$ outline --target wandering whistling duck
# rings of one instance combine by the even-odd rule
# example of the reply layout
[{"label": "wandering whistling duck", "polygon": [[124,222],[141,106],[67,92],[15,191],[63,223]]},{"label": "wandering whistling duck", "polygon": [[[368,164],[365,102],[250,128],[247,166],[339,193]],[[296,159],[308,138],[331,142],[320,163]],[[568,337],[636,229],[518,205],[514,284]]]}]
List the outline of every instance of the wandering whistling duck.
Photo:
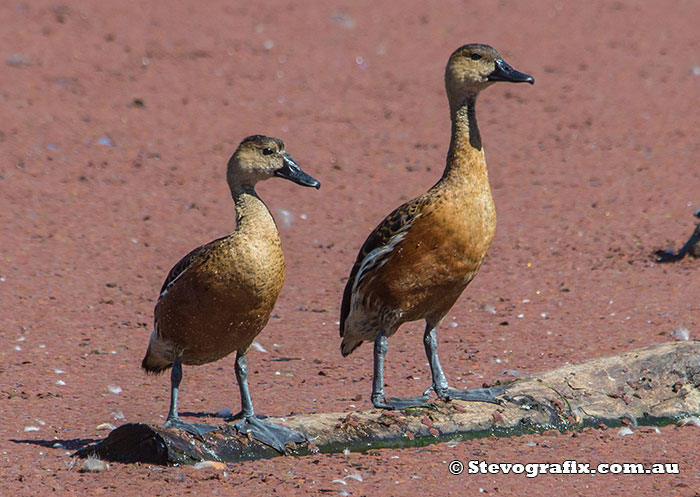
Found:
[{"label": "wandering whistling duck", "polygon": [[255,135],[244,139],[228,162],[227,179],[235,204],[237,225],[233,233],[196,248],[179,261],[167,275],[155,307],[154,329],[141,367],[149,373],[158,374],[171,367],[171,403],[165,426],[180,428],[200,436],[215,429],[214,426],[183,422],[178,415],[178,391],[182,376],[182,364],[199,365],[216,361],[236,351],[235,372],[240,391],[242,410],[235,418],[243,418],[235,426],[239,432],[252,434],[254,438],[283,452],[285,443],[290,441],[301,442],[305,437],[287,428],[259,420],[255,415],[248,387],[246,353],[256,337],[267,323],[285,279],[285,262],[278,231],[271,213],[255,191],[255,183],[277,176],[290,180],[300,185],[319,188],[321,183],[302,171],[287,152],[281,139]]},{"label": "wandering whistling duck", "polygon": [[[443,175],[437,183],[424,194],[398,207],[377,226],[361,247],[344,291],[340,317],[341,353],[346,357],[364,341],[374,341],[374,379],[371,399],[376,408],[398,409],[428,405],[428,395],[431,388],[439,398],[497,402],[495,389],[458,390],[450,388],[438,358],[436,328],[480,268],[495,232],[496,216],[490,188],[481,137],[477,126],[475,104],[479,92],[497,81],[535,83],[532,77],[515,70],[505,62],[500,54],[490,46],[479,44],[468,44],[452,52],[446,67],[445,80],[452,124],[451,139]],[[404,322],[425,320],[424,344],[432,375],[432,387],[420,397],[404,399],[398,398],[385,399],[383,373],[388,340]]]}]

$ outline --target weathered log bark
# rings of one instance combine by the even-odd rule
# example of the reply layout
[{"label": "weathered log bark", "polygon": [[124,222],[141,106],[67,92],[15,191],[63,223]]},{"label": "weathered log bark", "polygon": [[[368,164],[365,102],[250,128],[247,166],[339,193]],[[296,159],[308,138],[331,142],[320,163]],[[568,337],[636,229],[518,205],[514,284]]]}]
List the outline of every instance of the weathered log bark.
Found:
[{"label": "weathered log bark", "polygon": [[[323,413],[271,419],[306,435],[310,442],[287,448],[290,455],[306,455],[317,451],[332,453],[347,449],[359,451],[376,448],[417,446],[448,440],[457,440],[492,435],[506,436],[554,429],[565,431],[603,423],[610,426],[621,425],[623,418],[641,424],[668,424],[682,417],[700,414],[700,340],[660,344],[564,367],[515,380],[503,385],[503,405],[460,401],[436,402],[435,408],[419,408],[400,411],[371,410],[348,413]],[[144,462],[160,464],[191,463],[203,460],[234,461],[273,457],[279,455],[275,450],[239,434],[229,424],[199,439],[185,432],[131,422],[114,429],[108,437],[96,445],[81,449],[77,455],[86,456],[92,454],[104,459],[128,462]]]}]

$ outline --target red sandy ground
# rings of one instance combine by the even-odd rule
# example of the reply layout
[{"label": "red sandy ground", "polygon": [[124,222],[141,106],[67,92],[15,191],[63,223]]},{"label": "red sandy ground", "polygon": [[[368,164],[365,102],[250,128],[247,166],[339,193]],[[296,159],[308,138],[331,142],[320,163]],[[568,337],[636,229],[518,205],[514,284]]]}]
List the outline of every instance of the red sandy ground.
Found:
[{"label": "red sandy ground", "polygon": [[[162,423],[168,403],[168,377],[146,377],[138,367],[151,330],[154,300],[169,268],[188,250],[234,229],[234,211],[224,179],[225,162],[240,140],[253,132],[281,136],[300,165],[323,182],[320,192],[271,180],[258,189],[279,221],[288,264],[287,281],[273,318],[258,340],[268,352],[250,351],[251,387],[258,411],[269,415],[363,409],[369,406],[371,347],[365,344],[348,359],[340,358],[336,324],[343,285],[361,242],[388,211],[431,186],[441,174],[450,131],[442,78],[445,61],[454,48],[469,41],[493,44],[514,67],[537,78],[534,86],[498,84],[481,95],[478,112],[499,219],[498,231],[486,263],[439,330],[442,361],[454,386],[463,387],[509,378],[505,370],[529,373],[668,340],[670,332],[682,326],[698,337],[698,261],[659,266],[648,255],[658,248],[679,247],[692,230],[699,185],[700,4],[692,1],[602,2],[368,2],[61,2],[11,0],[0,5],[0,132],[1,322],[0,351],[2,495],[49,495],[50,491],[96,495],[231,495],[347,492],[352,495],[562,494],[696,495],[700,488],[697,427],[668,427],[623,437],[614,429],[469,441],[430,447],[228,464],[227,471],[112,464],[108,472],[84,474],[71,466],[70,450],[107,435],[97,425],[130,421]],[[665,476],[449,475],[446,463],[453,459],[498,462],[679,462],[681,474]],[[186,369],[181,402],[184,413],[211,413],[240,406],[231,356],[215,364]],[[386,386],[390,395],[413,395],[430,384],[421,342],[422,323],[409,324],[390,341]]]}]

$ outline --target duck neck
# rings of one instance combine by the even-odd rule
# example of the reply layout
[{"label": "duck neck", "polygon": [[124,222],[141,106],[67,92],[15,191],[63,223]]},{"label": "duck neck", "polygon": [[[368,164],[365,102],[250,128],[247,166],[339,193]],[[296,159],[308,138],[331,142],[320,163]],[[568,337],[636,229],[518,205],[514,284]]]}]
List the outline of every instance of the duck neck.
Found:
[{"label": "duck neck", "polygon": [[234,200],[236,213],[236,232],[245,235],[251,235],[279,242],[279,236],[275,222],[269,210],[263,201],[261,200],[252,186],[240,186],[232,189],[232,195]]},{"label": "duck neck", "polygon": [[441,182],[458,182],[467,181],[472,182],[487,175],[481,138],[477,124],[475,107],[476,101],[476,95],[468,95],[460,100],[450,101],[450,107],[452,126],[450,147],[448,152],[447,163]]}]

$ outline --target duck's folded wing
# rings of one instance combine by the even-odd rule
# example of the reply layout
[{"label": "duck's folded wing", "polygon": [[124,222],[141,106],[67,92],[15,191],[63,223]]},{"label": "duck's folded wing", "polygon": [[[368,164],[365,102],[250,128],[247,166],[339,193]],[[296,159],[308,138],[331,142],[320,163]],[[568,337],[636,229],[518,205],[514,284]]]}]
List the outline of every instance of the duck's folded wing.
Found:
[{"label": "duck's folded wing", "polygon": [[161,289],[159,299],[166,295],[168,291],[187,270],[208,260],[212,251],[225,237],[222,237],[211,242],[194,249],[177,262],[172,268],[166,277]]},{"label": "duck's folded wing", "polygon": [[352,268],[344,291],[341,308],[340,324],[339,328],[341,338],[344,334],[345,321],[350,311],[353,293],[359,282],[366,277],[371,277],[371,273],[379,269],[386,261],[391,252],[405,236],[419,215],[426,201],[425,197],[420,196],[402,205],[389,214],[371,233],[362,246]]}]

